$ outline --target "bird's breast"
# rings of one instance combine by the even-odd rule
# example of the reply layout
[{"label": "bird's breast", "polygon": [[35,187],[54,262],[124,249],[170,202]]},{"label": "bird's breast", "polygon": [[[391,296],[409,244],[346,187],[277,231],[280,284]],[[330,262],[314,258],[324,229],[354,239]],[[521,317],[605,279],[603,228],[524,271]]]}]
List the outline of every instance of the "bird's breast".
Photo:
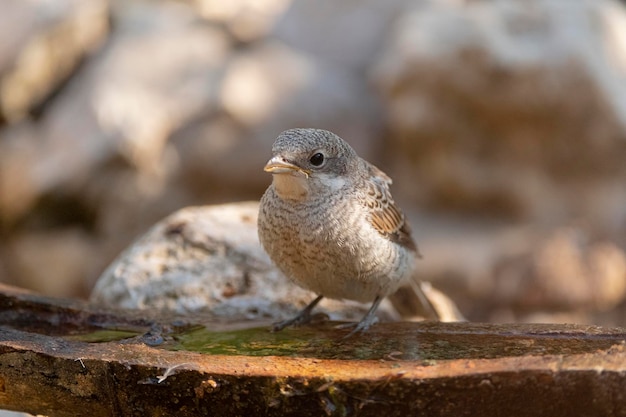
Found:
[{"label": "bird's breast", "polygon": [[270,190],[263,199],[260,220],[260,235],[263,245],[274,262],[286,275],[302,286],[331,298],[346,298],[369,302],[376,294],[386,294],[402,280],[409,265],[408,255],[397,245],[376,232],[367,222],[365,209],[338,192],[321,199],[309,199],[301,203],[280,199]]}]

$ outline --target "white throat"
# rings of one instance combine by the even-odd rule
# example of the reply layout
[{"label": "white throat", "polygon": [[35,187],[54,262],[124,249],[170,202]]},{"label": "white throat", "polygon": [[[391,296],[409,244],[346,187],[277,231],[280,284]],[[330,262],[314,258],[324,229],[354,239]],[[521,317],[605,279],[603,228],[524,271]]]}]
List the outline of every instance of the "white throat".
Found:
[{"label": "white throat", "polygon": [[279,174],[273,174],[273,185],[279,197],[284,200],[288,200],[301,201],[307,198],[310,190],[309,187],[308,178],[302,175],[295,174],[281,173]]},{"label": "white throat", "polygon": [[298,201],[299,202],[308,198],[312,192],[315,199],[323,196],[340,192],[344,187],[346,183],[346,179],[342,177],[323,173],[317,173],[315,178],[305,176],[300,174],[282,173],[273,174],[273,185],[279,197],[284,200]]}]

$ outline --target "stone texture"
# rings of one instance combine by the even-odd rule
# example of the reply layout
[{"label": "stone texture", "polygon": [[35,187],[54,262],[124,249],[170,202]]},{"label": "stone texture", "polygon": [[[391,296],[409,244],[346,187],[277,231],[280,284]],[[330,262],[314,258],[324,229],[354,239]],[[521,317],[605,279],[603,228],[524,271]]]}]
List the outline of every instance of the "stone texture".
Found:
[{"label": "stone texture", "polygon": [[240,42],[251,42],[263,38],[270,32],[276,21],[280,17],[291,2],[290,0],[266,0],[262,2],[251,0],[236,0],[225,2],[210,0],[194,0],[195,7],[204,18],[211,22],[218,23],[225,26],[229,34]]},{"label": "stone texture", "polygon": [[477,416],[534,416],[548,414],[554,417],[578,415],[624,416],[625,399],[626,353],[623,328],[571,325],[439,323],[388,323],[371,328],[367,335],[344,340],[345,330],[337,329],[334,322],[271,333],[266,328],[197,321],[198,316],[177,317],[124,311],[117,308],[99,310],[83,302],[47,298],[0,285],[0,373],[3,386],[0,407],[54,416],[169,415],[186,416],[209,415],[224,416],[241,415],[270,416],[328,415],[357,413],[362,416],[452,415]]},{"label": "stone texture", "polygon": [[626,49],[626,13],[622,6],[612,1],[582,1],[574,3],[534,0],[529,2],[433,2],[427,7],[415,6],[398,21],[386,47],[371,74],[384,99],[390,127],[391,158],[405,175],[420,179],[420,187],[405,187],[406,194],[433,207],[551,223],[583,214],[596,227],[607,231],[624,230],[626,193],[620,185],[626,177],[622,162],[626,153],[626,68],[623,63]]},{"label": "stone texture", "polygon": [[[186,6],[166,2],[158,4],[130,3],[121,15],[115,15],[115,26],[106,48],[91,58],[57,95],[41,118],[11,125],[0,131],[0,223],[8,231],[20,224],[32,228],[50,228],[52,235],[61,240],[64,234],[54,229],[66,223],[68,212],[77,215],[70,222],[98,236],[99,251],[92,257],[90,270],[103,267],[131,240],[164,215],[185,204],[190,195],[183,189],[164,193],[168,180],[178,161],[175,152],[166,146],[170,135],[185,123],[215,106],[217,94],[217,78],[229,44],[227,37],[216,28],[200,24],[202,20]],[[98,273],[91,272],[80,287],[91,286]],[[43,257],[35,250],[27,256],[34,258]],[[79,290],[67,288],[68,294],[76,294]],[[52,277],[52,281],[62,281],[64,277]],[[51,199],[56,203],[51,207],[47,204]]]},{"label": "stone texture", "polygon": [[561,311],[600,310],[610,310],[626,299],[626,257],[622,250],[612,243],[604,241],[593,242],[581,229],[567,228],[557,230],[543,240],[530,252],[512,259],[507,259],[496,265],[493,299],[503,306],[511,306],[515,309],[525,311],[533,310],[538,308]]},{"label": "stone texture", "polygon": [[363,0],[357,5],[348,2],[338,3],[332,0],[319,0],[315,1],[294,1],[277,22],[271,34],[296,49],[318,58],[318,60],[333,63],[352,72],[354,76],[359,78],[363,76],[363,70],[371,67],[378,59],[379,52],[385,48],[385,41],[394,28],[397,20],[414,2],[407,0],[389,0],[382,3],[375,0]]},{"label": "stone texture", "polygon": [[93,53],[100,46],[108,31],[109,4],[108,0],[98,0],[86,2],[71,0],[61,0],[45,2],[12,0],[3,1],[3,11],[0,17],[0,83],[0,119],[13,121],[21,119],[30,113],[35,112],[72,74],[89,53]]},{"label": "stone texture", "polygon": [[[104,266],[95,264],[92,259],[97,256],[98,247],[92,238],[83,231],[77,228],[67,228],[58,231],[55,235],[43,233],[36,233],[24,234],[11,242],[6,249],[6,267],[8,276],[21,276],[27,278],[20,284],[42,293],[58,296],[66,295],[67,288],[77,289],[78,296],[88,293],[88,284],[85,280],[85,276],[93,275]],[[36,257],[31,256],[36,253]]]}]

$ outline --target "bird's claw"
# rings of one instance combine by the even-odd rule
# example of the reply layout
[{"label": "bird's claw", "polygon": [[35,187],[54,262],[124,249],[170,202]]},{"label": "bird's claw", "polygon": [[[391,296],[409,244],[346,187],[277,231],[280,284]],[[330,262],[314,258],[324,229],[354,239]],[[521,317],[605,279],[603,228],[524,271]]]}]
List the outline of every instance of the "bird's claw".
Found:
[{"label": "bird's claw", "polygon": [[347,323],[336,326],[337,328],[344,329],[353,328],[347,335],[342,338],[347,339],[359,333],[362,333],[366,331],[374,324],[379,321],[376,316],[365,316],[361,321],[353,323]]},{"label": "bird's claw", "polygon": [[312,321],[312,317],[311,312],[316,305],[320,302],[323,296],[319,295],[318,297],[311,302],[302,310],[295,316],[289,319],[278,322],[273,324],[271,330],[273,332],[277,332],[282,330],[286,327],[294,325],[296,326],[310,323]]},{"label": "bird's claw", "polygon": [[299,314],[294,317],[278,322],[272,324],[271,332],[277,332],[282,330],[286,327],[291,326],[297,326],[307,324],[311,322],[311,314]]}]

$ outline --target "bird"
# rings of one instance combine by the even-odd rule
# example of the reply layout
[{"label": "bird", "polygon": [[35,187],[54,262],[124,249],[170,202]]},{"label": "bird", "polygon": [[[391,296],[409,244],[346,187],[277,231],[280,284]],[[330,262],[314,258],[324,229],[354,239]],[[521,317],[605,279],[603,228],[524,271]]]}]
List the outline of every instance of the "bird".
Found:
[{"label": "bird", "polygon": [[258,220],[258,234],[260,242],[272,261],[282,273],[298,285],[317,294],[316,298],[294,317],[274,324],[271,330],[279,331],[288,326],[305,324],[311,322],[313,309],[324,297],[373,303],[360,322],[348,324],[354,328],[346,337],[367,331],[377,320],[375,313],[384,297],[394,292],[412,276],[417,258],[421,256],[403,212],[396,205],[390,192],[391,178],[378,168],[360,157],[348,143],[330,131],[312,128],[295,128],[280,133],[272,147],[272,155],[263,170],[272,174],[272,181],[260,200]]}]

